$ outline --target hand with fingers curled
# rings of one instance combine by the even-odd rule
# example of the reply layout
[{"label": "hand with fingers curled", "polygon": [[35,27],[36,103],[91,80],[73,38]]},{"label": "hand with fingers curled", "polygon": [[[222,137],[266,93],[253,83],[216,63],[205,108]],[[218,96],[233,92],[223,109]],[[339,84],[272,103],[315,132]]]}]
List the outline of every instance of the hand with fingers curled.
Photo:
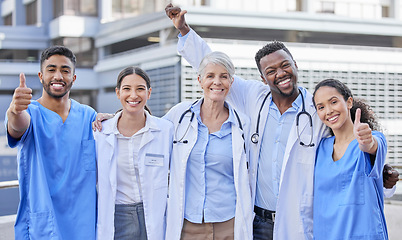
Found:
[{"label": "hand with fingers curled", "polygon": [[375,138],[373,137],[371,129],[367,123],[362,123],[360,122],[361,114],[361,109],[357,108],[356,112],[353,131],[354,131],[354,135],[357,140],[359,144],[359,148],[364,152],[366,152],[370,154],[375,155],[377,148],[377,142]]},{"label": "hand with fingers curled", "polygon": [[102,121],[104,121],[110,119],[114,117],[114,114],[104,113],[98,113],[94,122],[92,122],[92,127],[93,131],[99,130],[97,131],[101,132],[102,128]]},{"label": "hand with fingers curled", "polygon": [[188,12],[185,10],[181,10],[181,8],[176,6],[173,6],[170,2],[165,8],[165,12],[167,16],[171,19],[176,29],[178,29],[182,35],[183,36],[187,34],[190,30],[190,29],[185,20],[185,16],[184,15]]},{"label": "hand with fingers curled", "polygon": [[28,105],[30,104],[32,97],[32,89],[27,87],[26,83],[26,79],[24,73],[20,73],[20,82],[19,86],[15,89],[11,103],[9,108],[10,112],[16,115],[21,114],[24,110],[28,109]]},{"label": "hand with fingers curled", "polygon": [[399,172],[390,165],[389,164],[385,164],[384,166],[383,173],[383,183],[385,188],[389,189],[393,188],[395,184],[399,181]]}]

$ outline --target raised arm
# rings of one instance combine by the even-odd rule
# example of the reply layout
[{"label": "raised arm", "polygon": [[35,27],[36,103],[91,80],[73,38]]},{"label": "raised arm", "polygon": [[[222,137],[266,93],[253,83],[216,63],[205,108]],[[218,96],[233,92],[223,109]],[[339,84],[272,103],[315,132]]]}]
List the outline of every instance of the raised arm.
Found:
[{"label": "raised arm", "polygon": [[30,123],[30,116],[26,110],[29,104],[32,97],[32,89],[27,87],[26,82],[25,76],[22,72],[20,75],[20,85],[15,89],[12,100],[6,114],[7,114],[7,130],[9,135],[16,139],[22,138],[21,137],[28,128]]},{"label": "raised arm", "polygon": [[[197,71],[200,63],[204,56],[212,51],[206,42],[192,29],[188,25],[185,20],[185,14],[188,12],[170,4],[165,9],[167,16],[171,19],[173,24],[180,32],[177,48],[180,55]],[[261,91],[267,91],[270,89],[260,81],[250,80],[245,80],[235,75],[234,78],[234,82],[226,99],[237,109],[247,114],[250,107],[255,107],[255,102],[249,100]]]}]

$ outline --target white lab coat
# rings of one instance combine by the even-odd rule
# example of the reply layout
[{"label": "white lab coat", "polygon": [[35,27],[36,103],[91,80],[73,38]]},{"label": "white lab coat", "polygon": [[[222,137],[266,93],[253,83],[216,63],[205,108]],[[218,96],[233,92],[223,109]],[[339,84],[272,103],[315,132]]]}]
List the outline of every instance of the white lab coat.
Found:
[{"label": "white lab coat", "polygon": [[[142,194],[145,222],[148,240],[160,240],[164,238],[166,224],[165,217],[167,204],[168,184],[168,175],[174,128],[172,123],[166,120],[152,116],[145,110],[149,128],[143,135],[138,155],[139,159],[139,172]],[[117,160],[115,154],[115,150],[117,139],[113,131],[115,125],[121,114],[120,112],[112,118],[102,123],[103,131],[94,133],[96,144],[96,151],[98,171],[98,201],[97,240],[110,240],[114,239],[114,217],[116,193],[116,181]],[[163,163],[153,164],[145,155],[149,153],[163,155]]]},{"label": "white lab coat", "polygon": [[[178,135],[174,137],[174,141],[180,139],[190,123],[188,131],[183,140],[187,140],[188,143],[179,142],[174,144],[173,147],[170,171],[169,192],[167,216],[166,240],[176,240],[180,239],[184,217],[185,184],[187,162],[190,154],[196,142],[198,133],[198,123],[195,117],[190,124],[191,113],[187,113],[180,124],[178,124],[180,116],[191,106],[192,102],[182,102],[171,109],[164,117],[174,123]],[[252,239],[253,208],[250,189],[247,166],[248,152],[249,147],[246,143],[246,153],[244,150],[244,141],[241,134],[250,132],[250,123],[248,117],[237,110],[244,132],[240,128],[237,118],[232,126],[232,132],[234,179],[236,194],[235,226],[234,235],[236,240],[245,240]],[[248,133],[244,135],[248,138]]]},{"label": "white lab coat", "polygon": [[[298,87],[303,92],[306,110],[312,115],[313,129],[313,139],[314,147],[304,147],[299,144],[295,122],[292,127],[285,150],[281,175],[274,228],[274,240],[313,239],[313,181],[316,150],[322,137],[328,134],[324,125],[317,116],[315,108],[312,101],[312,96],[305,88]],[[235,108],[249,116],[251,120],[251,130],[253,134],[256,130],[256,126],[258,114],[264,98],[270,91],[269,87],[260,81],[250,80],[244,80],[236,76],[228,96],[227,101],[232,104]],[[207,44],[191,29],[184,45],[178,45],[178,51],[193,67],[198,66],[204,56],[211,51]],[[260,141],[256,144],[250,143],[250,181],[252,192],[253,204],[255,199],[255,194],[258,162],[261,140],[263,136],[271,98],[269,97],[265,103],[261,114],[259,128]],[[310,128],[307,118],[300,118],[299,127],[300,134],[304,140],[303,142],[308,143],[310,139]]]}]

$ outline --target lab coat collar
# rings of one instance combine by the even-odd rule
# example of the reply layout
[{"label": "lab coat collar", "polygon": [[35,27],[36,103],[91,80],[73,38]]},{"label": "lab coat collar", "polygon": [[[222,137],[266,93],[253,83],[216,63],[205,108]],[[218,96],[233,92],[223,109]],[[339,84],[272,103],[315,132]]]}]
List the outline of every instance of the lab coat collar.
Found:
[{"label": "lab coat collar", "polygon": [[[106,141],[112,146],[114,146],[114,136],[120,134],[117,128],[118,119],[119,119],[123,111],[119,111],[113,118],[108,120],[104,122],[103,127],[103,131],[102,131],[106,136],[107,134]],[[149,134],[144,134],[144,135],[141,142],[140,148],[141,148],[153,139],[154,137],[152,133],[154,131],[161,131],[153,116],[148,113],[148,111],[145,111],[146,119],[145,127],[139,131]]]}]

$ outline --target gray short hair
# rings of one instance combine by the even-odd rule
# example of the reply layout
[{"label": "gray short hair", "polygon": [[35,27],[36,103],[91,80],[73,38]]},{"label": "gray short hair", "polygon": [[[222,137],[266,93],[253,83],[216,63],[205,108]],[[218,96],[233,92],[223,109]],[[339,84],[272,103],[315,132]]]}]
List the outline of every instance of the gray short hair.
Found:
[{"label": "gray short hair", "polygon": [[229,56],[222,52],[216,51],[210,53],[205,56],[204,57],[201,62],[198,69],[198,73],[202,79],[204,74],[206,66],[211,63],[220,65],[226,69],[231,79],[235,73],[235,68]]}]

